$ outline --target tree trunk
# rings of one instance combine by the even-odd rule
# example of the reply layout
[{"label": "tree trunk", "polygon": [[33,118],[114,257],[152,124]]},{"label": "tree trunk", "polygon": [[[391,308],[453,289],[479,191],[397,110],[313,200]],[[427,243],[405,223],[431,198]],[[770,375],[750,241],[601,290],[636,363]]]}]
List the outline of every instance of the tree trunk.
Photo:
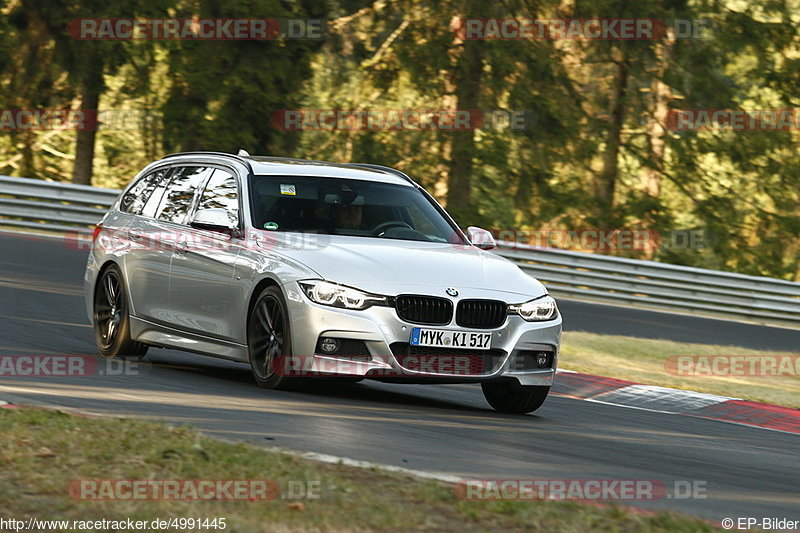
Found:
[{"label": "tree trunk", "polygon": [[98,128],[97,113],[99,106],[99,100],[103,87],[102,64],[87,73],[86,77],[81,85],[81,110],[84,114],[84,126],[77,131],[75,158],[72,179],[73,183],[91,185],[97,128]]},{"label": "tree trunk", "polygon": [[673,38],[669,33],[664,42],[656,45],[655,51],[658,64],[651,85],[651,97],[652,107],[647,126],[648,148],[648,160],[653,165],[643,168],[643,188],[649,196],[656,198],[660,197],[665,151],[665,125],[671,93],[669,86],[663,81],[668,65]]},{"label": "tree trunk", "polygon": [[[472,217],[472,191],[473,158],[476,149],[475,132],[471,128],[466,131],[453,131],[452,136],[452,144],[448,184],[447,201],[448,210],[460,224]],[[469,39],[462,42],[463,47],[456,63],[453,79],[455,88],[455,106],[457,110],[468,110],[473,112],[479,108],[482,75],[484,62],[483,57],[483,48],[485,44],[477,40]],[[481,3],[476,0],[467,0],[464,17],[468,18]]]},{"label": "tree trunk", "polygon": [[664,121],[667,117],[669,88],[659,79],[654,79],[651,85],[651,89],[653,100],[653,107],[652,116],[648,117],[647,132],[649,149],[648,158],[652,166],[644,167],[643,186],[645,191],[649,196],[656,198],[660,197],[662,173],[665,151],[665,138]]},{"label": "tree trunk", "polygon": [[34,146],[36,140],[36,136],[31,130],[22,130],[21,135],[22,145],[20,151],[22,158],[20,166],[19,165],[18,175],[22,177],[32,178],[37,177],[35,157]]},{"label": "tree trunk", "polygon": [[608,222],[613,219],[614,198],[616,185],[619,176],[618,159],[621,143],[621,135],[625,117],[626,94],[629,75],[629,60],[627,52],[623,52],[622,56],[616,63],[616,72],[614,77],[613,90],[609,112],[609,123],[606,144],[602,159],[603,167],[597,179],[596,197],[598,208],[598,219]]}]

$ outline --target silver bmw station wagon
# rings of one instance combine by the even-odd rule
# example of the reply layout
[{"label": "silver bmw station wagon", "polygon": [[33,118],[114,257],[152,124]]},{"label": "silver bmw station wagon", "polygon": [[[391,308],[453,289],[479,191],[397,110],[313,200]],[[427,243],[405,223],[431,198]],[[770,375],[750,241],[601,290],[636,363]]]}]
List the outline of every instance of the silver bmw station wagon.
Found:
[{"label": "silver bmw station wagon", "polygon": [[553,381],[557,365],[562,322],[555,301],[541,284],[507,260],[487,251],[495,245],[491,233],[471,226],[465,234],[432,196],[401,171],[372,164],[348,164],[208,152],[173,154],[147,166],[122,193],[96,229],[85,276],[86,301],[98,348],[102,356],[143,356],[149,347],[169,347],[250,364],[257,385],[273,389],[313,388],[314,378],[365,379],[414,383],[480,383],[487,402],[498,411],[527,414],[542,405]]}]

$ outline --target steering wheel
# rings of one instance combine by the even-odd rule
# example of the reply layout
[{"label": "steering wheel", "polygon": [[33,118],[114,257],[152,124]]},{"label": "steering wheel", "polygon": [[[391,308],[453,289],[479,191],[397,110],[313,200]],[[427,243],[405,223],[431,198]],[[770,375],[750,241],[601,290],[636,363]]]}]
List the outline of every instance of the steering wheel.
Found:
[{"label": "steering wheel", "polygon": [[397,220],[391,220],[377,225],[372,231],[373,234],[379,237],[383,235],[387,230],[393,227],[404,227],[409,229],[413,229],[410,225],[405,222]]}]

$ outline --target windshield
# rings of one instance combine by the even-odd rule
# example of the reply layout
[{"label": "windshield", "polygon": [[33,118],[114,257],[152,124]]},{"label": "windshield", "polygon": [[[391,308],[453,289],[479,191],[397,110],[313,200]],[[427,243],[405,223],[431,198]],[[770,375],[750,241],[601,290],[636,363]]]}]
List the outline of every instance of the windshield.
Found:
[{"label": "windshield", "polygon": [[463,243],[461,237],[425,195],[414,187],[361,180],[315,177],[254,176],[251,185],[252,210],[253,224],[257,228],[275,231],[332,234],[365,237],[435,242]]}]

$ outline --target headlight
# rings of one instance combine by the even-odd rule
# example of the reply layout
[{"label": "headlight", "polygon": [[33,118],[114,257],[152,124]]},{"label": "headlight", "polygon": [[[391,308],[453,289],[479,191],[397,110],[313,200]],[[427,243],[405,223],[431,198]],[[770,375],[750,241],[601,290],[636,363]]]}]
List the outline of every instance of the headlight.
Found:
[{"label": "headlight", "polygon": [[524,303],[509,305],[509,312],[519,314],[525,320],[530,322],[535,321],[545,321],[555,319],[558,315],[558,311],[556,303],[554,299],[548,295]]},{"label": "headlight", "polygon": [[299,281],[300,286],[306,295],[312,301],[324,305],[348,309],[364,310],[374,305],[386,305],[387,301],[386,297],[372,294],[350,287],[322,280]]}]

